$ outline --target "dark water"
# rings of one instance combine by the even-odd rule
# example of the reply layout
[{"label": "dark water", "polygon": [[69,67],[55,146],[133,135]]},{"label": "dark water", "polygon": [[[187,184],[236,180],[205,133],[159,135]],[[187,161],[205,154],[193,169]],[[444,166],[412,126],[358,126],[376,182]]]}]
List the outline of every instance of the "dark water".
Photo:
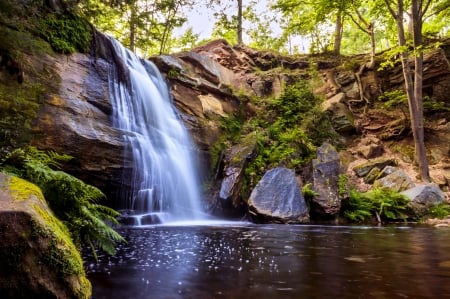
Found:
[{"label": "dark water", "polygon": [[88,275],[93,285],[93,299],[112,298],[450,298],[450,230],[425,227],[352,227],[317,226],[254,225],[242,223],[233,225],[161,226],[121,230],[128,242],[120,247],[115,257],[100,257],[99,265],[87,260]]}]

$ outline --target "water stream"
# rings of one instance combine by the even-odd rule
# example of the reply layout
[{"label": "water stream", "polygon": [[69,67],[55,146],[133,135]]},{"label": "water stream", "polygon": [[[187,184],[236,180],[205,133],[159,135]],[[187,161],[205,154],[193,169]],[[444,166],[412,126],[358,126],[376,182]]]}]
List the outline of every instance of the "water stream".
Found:
[{"label": "water stream", "polygon": [[[131,179],[132,189],[131,194],[126,194],[126,209],[132,210],[138,225],[140,224],[188,219],[201,219],[203,214],[200,203],[199,182],[196,170],[195,156],[189,134],[180,120],[172,102],[167,86],[159,71],[153,63],[139,58],[115,40],[111,39],[117,54],[125,66],[126,76],[120,75],[121,69],[117,67],[111,69],[109,78],[110,84],[110,92],[112,101],[114,126],[123,131],[132,161],[132,175]],[[127,80],[118,80],[124,76]]]},{"label": "water stream", "polygon": [[216,223],[211,225],[177,226],[149,226],[145,228],[124,228],[121,232],[129,242],[120,246],[116,257],[101,256],[98,265],[87,255],[88,277],[93,285],[93,299],[198,298],[231,298],[236,299],[259,298],[309,298],[450,298],[450,230],[425,227],[369,227],[297,225],[257,225],[245,223]]}]

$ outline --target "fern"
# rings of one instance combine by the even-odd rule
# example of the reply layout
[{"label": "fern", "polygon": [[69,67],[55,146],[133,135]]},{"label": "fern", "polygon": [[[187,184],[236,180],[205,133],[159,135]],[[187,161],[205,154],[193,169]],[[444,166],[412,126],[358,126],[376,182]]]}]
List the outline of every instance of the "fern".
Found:
[{"label": "fern", "polygon": [[364,222],[377,215],[382,219],[389,220],[406,219],[407,217],[406,212],[408,208],[408,204],[409,200],[398,192],[387,189],[375,188],[367,192],[363,193],[354,190],[350,190],[350,195],[347,203],[343,206],[341,211],[344,217],[355,222]]},{"label": "fern", "polygon": [[117,224],[118,212],[108,207],[98,204],[98,201],[105,197],[103,193],[96,187],[86,184],[81,180],[62,171],[52,169],[60,166],[60,162],[71,160],[71,157],[67,155],[62,155],[52,151],[48,152],[40,151],[33,147],[29,147],[25,149],[19,149],[12,152],[2,164],[2,168],[8,166],[7,168],[15,167],[18,171],[16,173],[40,187],[48,204],[55,214],[60,220],[64,221],[69,229],[74,240],[78,245],[87,244],[93,248],[97,247],[103,250],[109,254],[115,254],[115,244],[124,240],[109,224]]}]

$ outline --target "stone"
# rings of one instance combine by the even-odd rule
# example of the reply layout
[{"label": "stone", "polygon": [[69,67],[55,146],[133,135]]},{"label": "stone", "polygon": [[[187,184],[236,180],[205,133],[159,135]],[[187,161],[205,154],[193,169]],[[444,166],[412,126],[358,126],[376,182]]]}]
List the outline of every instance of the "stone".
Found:
[{"label": "stone", "polygon": [[374,182],[379,176],[381,172],[381,170],[377,167],[373,167],[369,172],[364,178],[364,182],[367,184],[373,184]]},{"label": "stone", "polygon": [[384,151],[384,149],[383,145],[379,139],[373,136],[365,136],[359,143],[357,152],[361,155],[366,159],[370,159],[378,157],[382,155]]},{"label": "stone", "polygon": [[235,209],[239,207],[241,202],[239,196],[246,166],[253,158],[256,152],[256,135],[252,133],[243,138],[241,143],[234,146],[227,152],[225,159],[225,169],[219,192],[219,200],[223,209]]},{"label": "stone", "polygon": [[11,177],[0,173],[0,293],[3,298],[73,298],[86,299],[91,297],[91,286],[86,276],[80,254],[71,239],[69,232],[62,222],[57,219],[47,205],[39,188],[31,183],[16,177]]},{"label": "stone", "polygon": [[406,196],[410,199],[410,206],[416,216],[421,216],[425,215],[430,208],[435,205],[440,204],[445,202],[444,193],[440,190],[439,186],[433,183],[428,183],[430,184],[419,185],[409,189],[400,193]]},{"label": "stone", "polygon": [[339,212],[341,204],[341,199],[339,193],[339,189],[340,161],[339,156],[335,148],[330,143],[325,143],[317,149],[317,159],[312,160],[312,179],[313,189],[317,194],[311,202],[311,216],[314,218],[334,218]]},{"label": "stone", "polygon": [[254,221],[258,222],[279,223],[304,223],[309,221],[308,207],[307,206],[296,178],[295,174],[292,170],[281,167],[268,170],[253,190],[248,201],[249,211]]},{"label": "stone", "polygon": [[386,176],[376,180],[374,183],[374,187],[385,188],[399,192],[409,189],[414,187],[415,185],[411,179],[403,170],[399,169]]},{"label": "stone", "polygon": [[369,173],[372,168],[376,167],[380,169],[382,169],[387,166],[389,165],[394,167],[397,163],[395,159],[391,158],[376,158],[378,159],[369,160],[369,161],[358,165],[353,168],[354,173],[355,172],[357,176],[362,177],[366,176]]},{"label": "stone", "polygon": [[355,128],[353,114],[348,108],[346,104],[344,104],[345,97],[345,93],[339,93],[327,100],[322,104],[322,111],[326,111],[330,117],[331,123],[333,127],[338,133],[345,134],[351,133],[355,132]]}]

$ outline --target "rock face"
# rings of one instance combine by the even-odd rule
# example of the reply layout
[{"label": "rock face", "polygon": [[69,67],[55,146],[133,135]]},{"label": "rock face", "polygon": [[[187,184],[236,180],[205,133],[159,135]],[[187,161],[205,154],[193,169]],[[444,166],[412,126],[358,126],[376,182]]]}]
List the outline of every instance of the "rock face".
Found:
[{"label": "rock face", "polygon": [[420,217],[424,215],[432,206],[446,202],[445,201],[444,194],[436,184],[431,183],[424,185],[419,185],[415,187],[402,192],[400,193],[406,196],[411,200],[410,205],[415,215]]},{"label": "rock face", "polygon": [[266,223],[268,222],[277,223],[304,223],[309,221],[309,216],[308,209],[293,171],[286,168],[279,167],[270,170],[267,172],[253,190],[248,201],[249,208],[253,221]]},{"label": "rock face", "polygon": [[72,242],[67,228],[55,217],[47,206],[40,190],[37,186],[16,177],[10,177],[0,173],[0,293],[3,298],[81,298],[86,299],[91,297],[91,286],[85,274],[81,258],[75,246]]},{"label": "rock face", "polygon": [[73,163],[64,166],[64,170],[83,180],[99,188],[111,198],[117,197],[118,188],[123,184],[123,177],[126,172],[125,145],[121,138],[121,132],[113,128],[108,86],[108,74],[110,63],[100,58],[94,60],[86,55],[78,53],[66,56],[45,57],[39,63],[43,69],[51,66],[53,71],[59,76],[60,81],[56,90],[50,90],[38,113],[34,128],[34,136],[32,144],[40,149],[54,151],[74,156]]},{"label": "rock face", "polygon": [[313,166],[313,190],[318,193],[311,202],[311,216],[314,218],[326,218],[324,219],[334,218],[338,215],[341,204],[341,197],[339,193],[340,159],[336,149],[328,143],[325,143],[317,149],[317,158],[313,160],[312,164]]}]

